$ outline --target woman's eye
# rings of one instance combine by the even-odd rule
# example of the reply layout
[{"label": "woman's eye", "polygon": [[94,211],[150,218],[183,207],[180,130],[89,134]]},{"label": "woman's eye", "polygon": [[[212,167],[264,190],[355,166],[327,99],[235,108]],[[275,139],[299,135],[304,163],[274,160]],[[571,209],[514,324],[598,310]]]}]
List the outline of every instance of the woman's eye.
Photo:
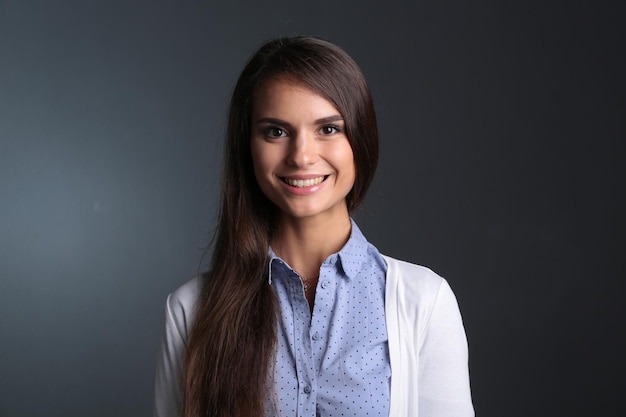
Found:
[{"label": "woman's eye", "polygon": [[268,137],[273,138],[278,138],[286,136],[286,132],[282,129],[278,127],[270,127],[264,130],[264,134]]},{"label": "woman's eye", "polygon": [[320,130],[320,132],[324,135],[331,135],[339,132],[340,130],[337,126],[329,125],[325,126],[323,126]]}]

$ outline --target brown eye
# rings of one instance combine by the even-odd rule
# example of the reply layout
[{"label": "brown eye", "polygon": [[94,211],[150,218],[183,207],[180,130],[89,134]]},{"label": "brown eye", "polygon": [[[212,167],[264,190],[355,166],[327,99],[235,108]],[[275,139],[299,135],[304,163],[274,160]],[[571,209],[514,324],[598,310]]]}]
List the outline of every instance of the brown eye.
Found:
[{"label": "brown eye", "polygon": [[266,136],[272,138],[278,138],[286,136],[286,132],[282,129],[278,127],[270,127],[264,130],[265,137]]},{"label": "brown eye", "polygon": [[322,135],[331,135],[339,132],[340,130],[337,126],[331,125],[326,125],[321,128],[320,131]]}]

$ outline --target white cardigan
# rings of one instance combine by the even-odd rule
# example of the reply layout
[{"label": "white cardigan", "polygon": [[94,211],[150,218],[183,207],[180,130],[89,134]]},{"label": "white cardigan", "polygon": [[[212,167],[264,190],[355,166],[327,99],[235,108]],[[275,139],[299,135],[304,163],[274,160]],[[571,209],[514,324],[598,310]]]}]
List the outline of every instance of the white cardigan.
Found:
[{"label": "white cardigan", "polygon": [[390,416],[437,417],[470,417],[474,415],[470,392],[467,342],[456,298],[447,282],[427,268],[383,256],[388,266],[385,299],[385,309],[392,376],[391,383]]},{"label": "white cardigan", "polygon": [[[388,268],[386,280],[385,309],[391,367],[391,390],[389,415],[393,417],[474,417],[469,382],[467,342],[457,302],[447,282],[427,268],[383,256]],[[155,417],[175,417],[179,415],[181,402],[180,377],[195,305],[201,287],[199,279],[192,279],[167,297],[163,338],[157,364],[155,384]]]}]

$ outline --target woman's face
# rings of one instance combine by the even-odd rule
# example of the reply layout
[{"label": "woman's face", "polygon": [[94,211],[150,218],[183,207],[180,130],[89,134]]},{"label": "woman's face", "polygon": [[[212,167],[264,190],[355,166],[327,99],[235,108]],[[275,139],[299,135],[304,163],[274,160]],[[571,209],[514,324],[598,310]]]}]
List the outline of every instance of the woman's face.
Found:
[{"label": "woman's face", "polygon": [[287,79],[269,79],[262,86],[255,99],[251,122],[251,149],[256,179],[262,191],[285,215],[296,218],[319,216],[347,216],[346,196],[352,188],[355,180],[355,169],[353,153],[345,132],[345,125],[342,115],[331,102],[303,85]]}]

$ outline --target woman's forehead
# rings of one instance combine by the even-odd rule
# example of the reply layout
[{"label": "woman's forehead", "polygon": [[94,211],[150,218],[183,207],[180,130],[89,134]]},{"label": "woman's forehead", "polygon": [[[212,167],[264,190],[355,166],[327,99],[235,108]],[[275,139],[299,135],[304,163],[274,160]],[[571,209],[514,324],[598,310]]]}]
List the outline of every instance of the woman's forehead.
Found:
[{"label": "woman's forehead", "polygon": [[255,96],[253,104],[253,114],[265,117],[271,117],[267,113],[278,112],[287,114],[301,112],[304,110],[308,111],[312,117],[328,117],[330,113],[337,114],[342,114],[328,98],[301,82],[292,78],[278,78],[274,77],[267,80],[263,83]]}]

